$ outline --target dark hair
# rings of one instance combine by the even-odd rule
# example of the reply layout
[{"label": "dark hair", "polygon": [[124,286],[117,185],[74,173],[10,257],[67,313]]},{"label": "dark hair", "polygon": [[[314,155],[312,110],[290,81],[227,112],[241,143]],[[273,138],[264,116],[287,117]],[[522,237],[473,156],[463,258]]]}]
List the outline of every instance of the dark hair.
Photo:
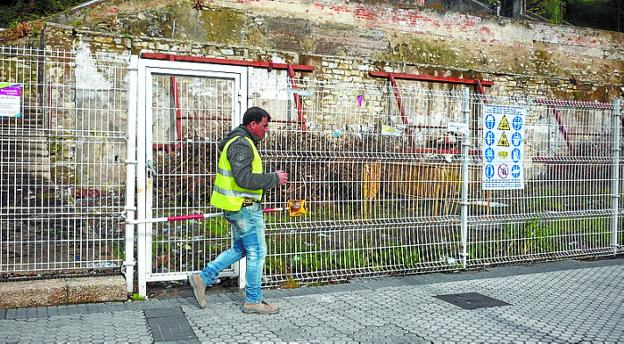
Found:
[{"label": "dark hair", "polygon": [[255,122],[257,123],[261,122],[263,118],[267,117],[267,121],[271,121],[271,117],[267,111],[259,107],[251,107],[244,113],[243,118],[243,125],[247,125],[251,123],[251,122]]}]

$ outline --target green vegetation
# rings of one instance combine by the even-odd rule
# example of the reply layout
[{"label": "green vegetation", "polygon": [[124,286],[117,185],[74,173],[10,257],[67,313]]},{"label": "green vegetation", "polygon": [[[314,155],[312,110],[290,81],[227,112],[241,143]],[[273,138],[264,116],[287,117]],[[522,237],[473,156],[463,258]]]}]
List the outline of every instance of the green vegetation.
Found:
[{"label": "green vegetation", "polygon": [[225,238],[229,237],[229,225],[226,220],[222,217],[207,219],[202,222],[206,235],[212,238]]},{"label": "green vegetation", "polygon": [[113,242],[112,243],[112,259],[123,260],[125,259],[125,243],[122,241],[115,241]]},{"label": "green vegetation", "polygon": [[0,5],[0,27],[8,28],[13,28],[19,23],[25,21],[36,20],[56,13],[61,12],[78,4],[85,2],[84,0],[11,0],[6,4]]},{"label": "green vegetation", "polygon": [[381,51],[374,54],[375,59],[380,61],[389,60],[400,60],[413,63],[421,63],[439,65],[455,65],[464,63],[459,58],[458,52],[448,49],[444,43],[416,38],[414,36],[398,34],[390,37],[391,47],[391,51]]},{"label": "green vegetation", "polygon": [[135,301],[144,301],[145,299],[145,298],[141,296],[137,293],[133,293],[130,297],[130,300]]},{"label": "green vegetation", "polygon": [[527,9],[531,12],[547,18],[552,24],[559,24],[564,20],[576,26],[582,26],[608,30],[617,30],[617,0],[527,0]]},{"label": "green vegetation", "polygon": [[[358,248],[320,252],[311,252],[288,250],[284,250],[281,246],[282,252],[275,252],[281,247],[277,247],[269,250],[270,254],[277,254],[281,253],[281,255],[272,255],[266,258],[266,269],[273,274],[291,274],[335,270],[344,271],[362,269],[381,270],[386,267],[390,266],[401,269],[407,269],[415,267],[421,262],[421,256],[419,250],[411,247],[362,248]],[[298,252],[295,254],[289,254],[287,253]]]},{"label": "green vegetation", "polygon": [[468,248],[468,254],[471,259],[484,259],[500,257],[508,257],[534,255],[554,255],[560,252],[567,252],[584,249],[602,248],[608,246],[611,240],[610,225],[610,219],[606,217],[595,217],[597,218],[573,219],[559,219],[545,220],[533,219],[523,223],[511,223],[503,225],[500,230],[494,230],[492,235],[479,238],[477,242],[470,244]]},{"label": "green vegetation", "polygon": [[241,39],[241,30],[245,25],[246,17],[239,11],[227,9],[213,9],[200,12],[203,22],[206,41],[229,44],[240,43]]}]

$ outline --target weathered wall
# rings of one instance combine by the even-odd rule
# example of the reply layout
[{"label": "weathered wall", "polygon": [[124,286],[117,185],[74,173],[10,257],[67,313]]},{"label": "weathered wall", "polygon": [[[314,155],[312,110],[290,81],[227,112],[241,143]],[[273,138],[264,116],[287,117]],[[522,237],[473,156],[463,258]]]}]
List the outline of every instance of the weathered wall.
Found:
[{"label": "weathered wall", "polygon": [[[89,41],[93,48],[138,51],[144,49],[177,53],[260,60],[282,59],[291,62],[317,65],[316,78],[358,80],[366,77],[368,70],[391,70],[399,72],[483,78],[495,81],[494,92],[500,94],[522,94],[574,99],[608,100],[619,94],[615,86],[624,83],[624,34],[604,31],[516,21],[505,18],[484,18],[458,13],[395,7],[389,4],[355,4],[338,1],[211,1],[201,10],[194,10],[190,0],[164,1],[143,0],[139,1],[113,1],[69,15],[60,16],[51,20],[66,25],[90,30],[61,40],[70,48],[80,41]],[[47,34],[46,45],[61,44],[55,34]],[[334,63],[345,67],[328,67]]]},{"label": "weathered wall", "polygon": [[[75,50],[81,55],[110,52],[128,56],[145,50],[188,55],[307,64],[315,66],[315,72],[300,74],[317,80],[383,85],[388,81],[368,77],[369,70],[381,70],[407,73],[484,79],[496,82],[490,93],[501,95],[545,96],[552,98],[609,101],[621,94],[619,87],[624,83],[624,34],[603,31],[515,21],[505,18],[484,18],[450,12],[442,13],[414,8],[400,8],[385,4],[354,4],[335,1],[314,2],[302,1],[211,1],[201,10],[194,10],[190,0],[164,1],[143,0],[139,1],[111,1],[73,13],[51,18],[43,30],[40,41],[45,48]],[[343,111],[337,116],[320,111],[305,118],[311,126],[344,128],[347,123],[379,124],[379,115],[388,112],[382,99],[366,98],[367,105],[357,112]],[[425,106],[426,111],[409,111],[415,124],[443,125],[452,118],[451,110]],[[259,94],[256,100],[277,98],[263,95],[270,80],[259,70],[251,77],[250,95]],[[461,86],[400,81],[401,85],[417,85],[432,89],[455,89]],[[103,70],[88,74],[90,79],[108,77]],[[550,131],[557,131],[556,121],[545,117]],[[279,119],[287,119],[290,114],[271,111]],[[164,135],[173,135],[169,124],[161,129]],[[580,126],[580,119],[570,118],[567,124]],[[102,152],[103,159],[123,152]],[[401,119],[396,115],[389,123],[400,125]],[[313,110],[313,104],[303,103],[308,112]]]}]

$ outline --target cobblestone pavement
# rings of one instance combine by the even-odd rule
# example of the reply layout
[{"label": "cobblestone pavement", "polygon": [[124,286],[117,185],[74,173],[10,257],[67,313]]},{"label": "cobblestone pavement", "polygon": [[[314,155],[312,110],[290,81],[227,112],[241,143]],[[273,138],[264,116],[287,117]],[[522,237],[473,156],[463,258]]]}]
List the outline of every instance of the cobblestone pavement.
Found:
[{"label": "cobblestone pavement", "polygon": [[[143,343],[162,342],[196,343],[201,342],[252,343],[294,342],[301,343],[410,343],[433,342],[543,342],[554,343],[605,342],[624,343],[624,258],[589,262],[571,261],[491,268],[486,271],[451,274],[431,274],[358,280],[345,284],[284,290],[266,290],[265,295],[269,301],[280,305],[281,311],[276,315],[247,315],[240,311],[241,291],[208,295],[209,307],[200,310],[192,297],[161,298],[138,302],[95,304],[0,310],[0,342],[139,342]],[[461,302],[456,305],[444,300]]]}]

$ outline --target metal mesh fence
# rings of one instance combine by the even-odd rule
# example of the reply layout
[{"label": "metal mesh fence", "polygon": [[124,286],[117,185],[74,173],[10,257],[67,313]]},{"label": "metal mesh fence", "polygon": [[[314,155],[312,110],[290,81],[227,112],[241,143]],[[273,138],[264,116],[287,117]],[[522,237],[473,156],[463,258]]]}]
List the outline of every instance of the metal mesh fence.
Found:
[{"label": "metal mesh fence", "polygon": [[[304,217],[290,218],[285,214],[267,216],[269,257],[265,268],[268,282],[336,280],[349,277],[462,268],[463,255],[461,244],[461,147],[463,135],[450,129],[452,122],[462,122],[462,91],[450,89],[431,90],[405,82],[394,93],[385,83],[351,84],[299,80],[297,86],[275,83],[273,93],[263,89],[264,96],[253,99],[253,103],[267,105],[277,119],[272,125],[272,133],[261,146],[269,168],[289,171],[291,180],[288,187],[267,192],[267,206],[283,206],[288,199],[305,199],[310,212]],[[613,254],[612,207],[613,124],[611,104],[556,101],[472,94],[469,98],[469,144],[467,148],[468,179],[466,266],[578,256]],[[525,175],[524,188],[519,190],[482,190],[483,108],[485,104],[522,106],[527,109],[523,162]],[[296,101],[290,101],[296,94],[303,98],[303,118],[297,117]],[[403,108],[397,105],[397,92]]]},{"label": "metal mesh fence", "polygon": [[[461,113],[452,111],[461,107],[461,94],[446,90],[434,91],[410,87],[402,87],[401,98],[407,114],[401,114],[396,105],[392,91],[381,81],[367,84],[349,84],[300,80],[298,91],[286,84],[277,85],[274,92],[263,91],[273,99],[280,98],[285,100],[271,109],[278,120],[272,124],[272,132],[261,146],[269,170],[282,169],[290,173],[290,182],[287,188],[268,191],[267,206],[283,206],[290,199],[305,199],[309,212],[305,217],[290,218],[285,214],[267,216],[267,240],[269,254],[265,268],[267,279],[276,284],[294,280],[308,282],[346,279],[352,277],[423,271],[456,269],[460,263],[460,219],[459,214],[460,178],[459,141],[453,133],[447,133],[447,122],[461,117]],[[302,97],[305,128],[297,115],[296,102],[287,101],[296,94]],[[271,104],[267,98],[254,99],[253,104]]]},{"label": "metal mesh fence", "polygon": [[[488,103],[519,105],[527,109],[523,164],[525,171],[525,184],[523,190],[482,190],[480,172],[484,162],[480,154],[472,157],[470,167],[479,177],[470,181],[470,215],[468,257],[470,264],[482,264],[576,256],[609,254],[613,253],[611,225],[612,204],[613,126],[611,104],[555,101],[533,99],[473,96],[471,105],[480,113],[479,108]],[[478,148],[483,146],[483,116],[476,116],[471,125]]]},{"label": "metal mesh fence", "polygon": [[[10,96],[4,96],[0,126],[0,272],[9,277],[31,272],[118,268],[124,256],[124,234],[120,222],[123,211],[125,184],[127,88],[126,83],[127,61],[104,54],[93,56],[88,51],[70,52],[11,47],[0,47],[0,83],[5,87],[11,87],[20,91]],[[5,111],[13,103],[18,104],[19,114],[12,114]]]},{"label": "metal mesh fence", "polygon": [[[266,192],[264,207],[283,207],[292,199],[305,199],[308,215],[291,218],[286,212],[266,214],[268,255],[264,269],[268,284],[341,280],[352,277],[447,270],[498,263],[577,256],[613,254],[624,239],[622,203],[614,208],[615,185],[624,186],[614,171],[616,141],[612,104],[555,101],[517,97],[465,96],[461,87],[425,87],[415,82],[400,82],[395,90],[382,80],[368,80],[358,83],[312,81],[307,79],[288,82],[284,71],[252,72],[248,85],[249,104],[265,107],[272,115],[271,131],[260,147],[266,170],[286,170],[290,175],[290,184]],[[119,268],[124,258],[123,220],[127,153],[128,61],[111,55],[4,47],[0,49],[0,86],[19,89],[19,116],[3,112],[0,121],[0,272],[8,276],[40,271]],[[153,185],[151,217],[163,217],[213,211],[208,205],[218,157],[217,143],[231,127],[236,94],[232,80],[215,77],[161,74],[155,73],[151,80],[151,138]],[[151,225],[151,274],[178,273],[178,277],[201,268],[231,244],[227,224],[221,217],[202,221],[166,222]],[[524,149],[524,188],[517,190],[483,190],[484,106],[490,104],[519,106],[526,109]],[[468,118],[467,137],[456,127]],[[467,230],[462,237],[462,218]]]}]

